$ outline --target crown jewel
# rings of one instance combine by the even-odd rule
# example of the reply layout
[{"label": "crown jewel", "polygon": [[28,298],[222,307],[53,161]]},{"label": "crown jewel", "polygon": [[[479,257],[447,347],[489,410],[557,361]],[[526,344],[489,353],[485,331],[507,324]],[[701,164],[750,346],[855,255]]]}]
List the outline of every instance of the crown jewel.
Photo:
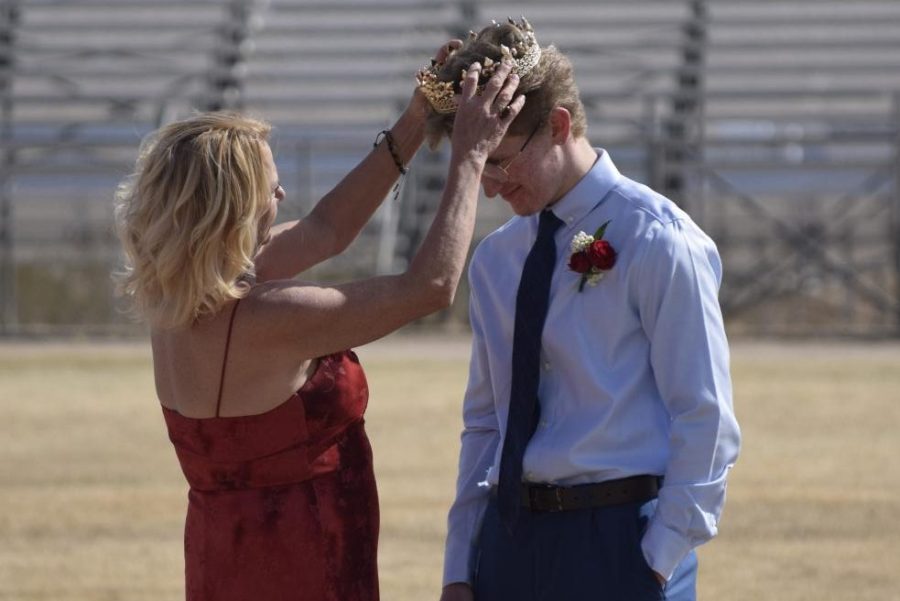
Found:
[{"label": "crown jewel", "polygon": [[[532,25],[523,16],[518,23],[509,17],[508,22],[524,34],[524,40],[510,48],[501,44],[501,60],[506,59],[514,64],[511,72],[523,77],[532,71],[541,58],[541,49],[536,39]],[[457,109],[457,103],[453,81],[442,81],[437,77],[442,64],[435,64],[421,68],[416,77],[417,84],[422,91],[435,111],[441,114],[453,114]],[[485,56],[479,80],[486,82],[501,63]],[[468,39],[472,40],[478,35],[470,30]],[[483,89],[484,83],[479,83],[477,89],[479,94]],[[460,84],[465,77],[466,71],[462,70]],[[498,22],[492,21],[493,25],[499,27]]]}]

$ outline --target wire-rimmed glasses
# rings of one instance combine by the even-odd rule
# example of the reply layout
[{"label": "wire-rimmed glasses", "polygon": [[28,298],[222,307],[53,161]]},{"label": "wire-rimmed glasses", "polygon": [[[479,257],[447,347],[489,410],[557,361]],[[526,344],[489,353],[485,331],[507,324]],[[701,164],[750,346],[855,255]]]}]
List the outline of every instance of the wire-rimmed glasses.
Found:
[{"label": "wire-rimmed glasses", "polygon": [[498,162],[487,160],[482,175],[496,182],[501,183],[508,181],[509,177],[508,169],[512,164],[522,153],[543,124],[543,121],[539,121],[527,138],[516,154],[503,161]]}]

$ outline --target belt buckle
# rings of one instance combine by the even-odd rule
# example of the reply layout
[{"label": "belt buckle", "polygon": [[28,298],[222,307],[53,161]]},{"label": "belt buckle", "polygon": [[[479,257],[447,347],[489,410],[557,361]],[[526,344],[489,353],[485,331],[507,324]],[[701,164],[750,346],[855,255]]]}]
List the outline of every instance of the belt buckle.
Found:
[{"label": "belt buckle", "polygon": [[553,484],[531,484],[527,489],[530,509],[545,512],[559,512],[565,510],[563,500],[562,487],[551,485]]},{"label": "belt buckle", "polygon": [[562,491],[562,487],[551,484],[534,485],[530,490],[530,497],[534,507],[539,507],[541,511],[548,512],[559,512],[564,510]]}]

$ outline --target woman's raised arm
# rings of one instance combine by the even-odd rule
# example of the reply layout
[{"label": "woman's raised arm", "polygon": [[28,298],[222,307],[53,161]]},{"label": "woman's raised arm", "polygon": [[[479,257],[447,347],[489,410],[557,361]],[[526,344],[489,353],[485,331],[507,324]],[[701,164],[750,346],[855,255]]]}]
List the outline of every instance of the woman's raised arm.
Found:
[{"label": "woman's raised arm", "polygon": [[524,96],[511,100],[519,80],[510,74],[511,65],[503,64],[488,82],[481,94],[475,94],[480,66],[474,64],[466,76],[453,128],[451,159],[447,182],[437,214],[420,248],[406,272],[399,275],[378,277],[337,286],[326,287],[287,281],[275,282],[258,287],[250,302],[268,305],[265,310],[251,313],[268,323],[257,323],[258,331],[271,336],[265,343],[298,353],[304,358],[319,356],[375,340],[417,318],[445,307],[452,303],[473,234],[480,178],[487,156],[499,145],[509,125],[524,105]]},{"label": "woman's raised arm", "polygon": [[[261,249],[256,260],[257,282],[291,278],[311,267],[345,250],[358,235],[388,194],[401,174],[385,139],[375,148],[327,194],[323,197],[304,219],[278,225],[272,229],[270,242]],[[397,156],[402,165],[408,165],[423,142],[428,107],[427,101],[420,91],[416,89],[407,107],[390,131]],[[435,61],[442,62],[451,50],[461,45],[461,40],[451,40],[436,52]]]}]

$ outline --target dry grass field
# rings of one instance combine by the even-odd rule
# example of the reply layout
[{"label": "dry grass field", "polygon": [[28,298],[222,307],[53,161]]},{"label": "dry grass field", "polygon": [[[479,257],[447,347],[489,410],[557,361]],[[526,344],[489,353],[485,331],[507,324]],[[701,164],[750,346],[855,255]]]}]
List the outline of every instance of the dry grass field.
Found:
[{"label": "dry grass field", "polygon": [[[733,361],[737,411],[745,436],[744,452],[732,476],[720,537],[701,550],[700,598],[706,600],[767,601],[883,601],[900,599],[896,581],[900,558],[900,344],[773,343],[735,343]],[[182,599],[181,536],[187,492],[154,397],[147,348],[142,345],[102,344],[0,344],[0,601],[158,601]],[[367,421],[375,450],[382,506],[381,570],[383,600],[419,601],[438,597],[445,513],[453,491],[462,393],[467,367],[467,340],[397,336],[359,351],[370,378],[371,400]]]}]

